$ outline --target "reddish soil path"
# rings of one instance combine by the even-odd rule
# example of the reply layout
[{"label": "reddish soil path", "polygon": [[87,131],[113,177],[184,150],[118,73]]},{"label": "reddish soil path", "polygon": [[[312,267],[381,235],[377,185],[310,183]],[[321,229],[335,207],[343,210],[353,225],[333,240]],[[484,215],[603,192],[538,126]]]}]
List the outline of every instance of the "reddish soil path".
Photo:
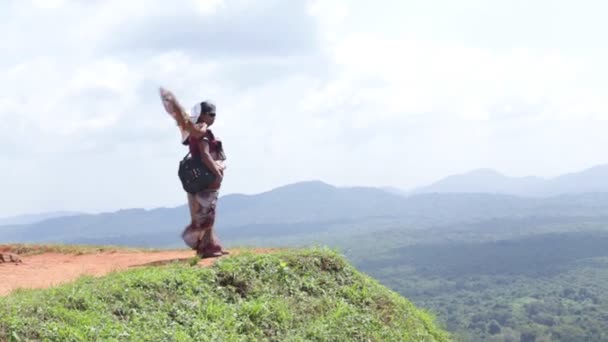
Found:
[{"label": "reddish soil path", "polygon": [[[158,266],[176,261],[186,262],[195,255],[193,251],[128,252],[124,251],[115,251],[76,255],[76,254],[47,253],[28,256],[19,255],[21,263],[0,263],[0,296],[4,296],[19,288],[45,288],[73,281],[83,275],[101,276],[114,271],[120,271],[135,267],[146,266]],[[213,264],[219,258],[206,258],[199,262],[200,266],[205,267]],[[273,251],[269,249],[254,249],[249,251],[256,253],[267,253]],[[231,255],[239,254],[239,250],[231,250]],[[222,256],[226,258],[231,256]]]}]

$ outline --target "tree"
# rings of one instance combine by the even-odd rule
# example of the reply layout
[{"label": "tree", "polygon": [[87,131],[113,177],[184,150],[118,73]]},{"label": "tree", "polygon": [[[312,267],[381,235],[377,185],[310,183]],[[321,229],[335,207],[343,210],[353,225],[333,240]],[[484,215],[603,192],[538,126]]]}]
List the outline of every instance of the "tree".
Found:
[{"label": "tree", "polygon": [[488,331],[491,335],[495,335],[500,333],[501,332],[501,328],[499,324],[495,321],[494,320],[488,324]]}]

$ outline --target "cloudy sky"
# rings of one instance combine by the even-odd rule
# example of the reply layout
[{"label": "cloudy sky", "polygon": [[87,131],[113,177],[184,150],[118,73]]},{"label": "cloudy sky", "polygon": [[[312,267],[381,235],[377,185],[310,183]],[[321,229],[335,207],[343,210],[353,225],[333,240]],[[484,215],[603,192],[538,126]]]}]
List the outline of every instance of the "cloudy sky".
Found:
[{"label": "cloudy sky", "polygon": [[219,109],[215,133],[224,141],[229,161],[223,193],[257,193],[293,182],[317,179],[336,185],[394,186],[408,190],[448,175],[480,168],[493,168],[509,176],[554,176],[608,162],[608,45],[606,41],[608,5],[601,1],[536,0],[532,1],[444,0],[413,1],[245,0],[122,1],[10,0],[0,2],[0,33],[2,40],[0,59],[0,216],[59,210],[98,212],[135,207],[177,206],[186,202],[176,174],[178,161],[188,151],[179,144],[179,131],[160,105],[158,86],[169,87],[188,108],[204,98],[213,100]]}]

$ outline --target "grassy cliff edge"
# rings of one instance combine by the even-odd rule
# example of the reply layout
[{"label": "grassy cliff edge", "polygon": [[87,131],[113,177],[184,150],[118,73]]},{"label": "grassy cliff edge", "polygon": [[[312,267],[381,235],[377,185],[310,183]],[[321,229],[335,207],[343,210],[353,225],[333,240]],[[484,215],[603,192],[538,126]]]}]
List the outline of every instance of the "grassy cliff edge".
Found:
[{"label": "grassy cliff edge", "polygon": [[437,326],[432,316],[416,307],[409,301],[358,271],[336,252],[326,249],[295,249],[265,254],[244,253],[221,259],[210,268],[193,267],[188,264],[178,263],[160,267],[148,267],[114,273],[101,278],[83,277],[76,282],[45,290],[20,290],[5,298],[0,298],[0,341],[52,340],[71,341],[99,340],[196,341],[449,341],[449,335]]}]

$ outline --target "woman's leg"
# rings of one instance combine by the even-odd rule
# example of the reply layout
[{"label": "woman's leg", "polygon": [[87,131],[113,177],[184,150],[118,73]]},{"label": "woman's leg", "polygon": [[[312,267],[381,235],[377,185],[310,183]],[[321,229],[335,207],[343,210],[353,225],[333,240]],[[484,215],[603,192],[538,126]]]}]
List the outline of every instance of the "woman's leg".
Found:
[{"label": "woman's leg", "polygon": [[201,207],[194,195],[188,193],[187,195],[189,210],[191,218],[190,224],[187,225],[182,233],[182,238],[187,245],[194,250],[198,249],[200,230],[197,224],[197,216],[200,215]]},{"label": "woman's leg", "polygon": [[214,228],[216,213],[216,208],[218,197],[218,191],[208,191],[196,194],[196,200],[200,207],[199,213],[196,217],[196,222],[200,232],[199,243],[197,249],[197,253],[201,256],[205,257],[212,256],[219,256],[223,254],[221,245],[215,233]]}]

